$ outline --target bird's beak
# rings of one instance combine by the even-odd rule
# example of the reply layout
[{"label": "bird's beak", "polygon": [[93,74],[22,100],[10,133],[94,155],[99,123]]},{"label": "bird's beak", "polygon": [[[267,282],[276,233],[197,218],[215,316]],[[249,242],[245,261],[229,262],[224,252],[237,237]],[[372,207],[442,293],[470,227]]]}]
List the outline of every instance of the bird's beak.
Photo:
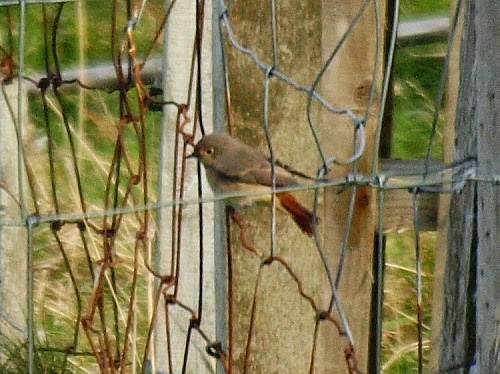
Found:
[{"label": "bird's beak", "polygon": [[187,159],[198,158],[198,153],[195,151],[197,150],[193,151],[189,156],[188,154],[185,158]]}]

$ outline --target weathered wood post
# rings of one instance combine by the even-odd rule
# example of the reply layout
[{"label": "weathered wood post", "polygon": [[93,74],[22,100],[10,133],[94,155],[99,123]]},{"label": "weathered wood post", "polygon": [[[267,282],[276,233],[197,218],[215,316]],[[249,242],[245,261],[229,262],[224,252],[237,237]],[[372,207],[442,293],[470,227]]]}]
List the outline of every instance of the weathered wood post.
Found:
[{"label": "weathered wood post", "polygon": [[[297,291],[297,285],[279,264],[262,265],[262,259],[241,246],[238,227],[231,234],[232,260],[232,324],[231,329],[232,355],[234,372],[272,372],[276,371],[307,372],[314,356],[313,372],[337,373],[346,371],[344,352],[346,342],[331,324],[322,321],[319,325],[317,344],[311,355],[316,315]],[[318,0],[301,4],[277,2],[277,48],[273,51],[273,36],[270,1],[234,3],[230,10],[233,30],[240,44],[255,53],[261,60],[300,83],[309,86],[359,9],[360,4]],[[308,174],[314,175],[319,164],[318,154],[307,120],[307,95],[288,86],[272,75],[267,83],[265,73],[246,56],[228,45],[229,75],[235,136],[268,152],[263,126],[268,125],[274,154],[278,160]],[[372,263],[375,229],[375,195],[369,189],[358,189],[352,235],[349,241],[347,259],[340,285],[341,298],[354,334],[360,369],[365,373],[367,368],[372,275]],[[368,99],[368,91],[373,78],[375,55],[374,7],[369,6],[317,89],[336,107],[356,109],[362,115]],[[305,293],[311,296],[322,311],[328,309],[331,293],[327,277],[313,240],[300,232],[286,216],[277,214],[275,254],[283,257],[296,273]],[[345,224],[349,203],[349,190],[338,196],[337,189],[329,189],[321,199],[318,212],[320,217],[319,240],[325,248],[331,268],[335,269],[345,233]],[[315,119],[321,143],[329,153],[342,157],[353,154],[353,124],[348,118],[324,114],[315,102],[311,114]],[[250,241],[265,257],[270,255],[270,212],[253,206],[244,213]],[[377,109],[375,104],[370,110],[370,120],[366,127],[369,144],[359,165],[361,172],[370,172]],[[267,124],[263,107],[266,83],[270,85]],[[298,195],[305,204],[311,206],[312,192]],[[347,168],[337,168],[329,177],[345,176]],[[380,27],[380,62],[383,54],[383,21]],[[377,87],[381,80],[380,69],[377,74]],[[386,15],[382,5],[381,19]]]},{"label": "weathered wood post", "polygon": [[[450,194],[442,194],[439,196],[438,231],[438,244],[434,259],[433,292],[432,307],[431,348],[429,368],[432,372],[438,371],[439,364],[441,332],[444,300],[443,301],[444,287],[443,281],[448,247],[449,216],[450,204]],[[460,11],[460,15],[453,40],[449,40],[452,44],[447,47],[451,49],[450,65],[448,71],[448,81],[446,93],[446,110],[445,114],[446,118],[443,131],[444,164],[452,164],[454,155],[455,123],[460,73],[460,44],[462,33],[463,11]],[[450,7],[452,20],[458,2],[454,0]],[[451,21],[449,27],[451,33],[453,25]],[[448,185],[447,188],[452,187]]]},{"label": "weathered wood post", "polygon": [[[192,121],[186,131],[194,124],[195,98],[194,90],[190,102],[187,103],[196,26],[196,2],[176,2],[169,17],[165,32],[163,75],[164,100],[172,100],[177,103],[190,105],[188,115]],[[206,373],[214,371],[214,361],[206,356],[206,342],[196,333],[192,334],[190,347],[185,347],[186,335],[190,317],[189,313],[177,306],[169,307],[167,321],[164,312],[164,304],[161,302],[154,338],[153,368],[155,373],[169,373],[169,343],[171,352],[171,361],[174,372],[181,372],[185,349],[189,349],[187,372]],[[196,205],[183,206],[180,263],[178,299],[195,310],[198,303],[199,281],[199,231],[198,210]],[[183,154],[175,147],[177,108],[174,106],[165,106],[162,134],[162,153],[159,172],[158,201],[170,201],[173,197],[173,187],[180,180],[174,181],[174,168],[178,168],[177,178],[180,178],[180,165]],[[202,281],[203,287],[203,313],[202,328],[211,338],[215,338],[214,251],[213,207],[209,204],[204,204],[204,249],[203,258],[204,272]],[[211,133],[212,115],[211,8],[213,3],[208,0],[205,6],[203,38],[201,83],[203,88],[202,98],[205,129]],[[154,258],[156,269],[163,274],[170,274],[172,256],[171,252],[176,250],[172,240],[177,234],[172,225],[172,207],[160,209],[157,215],[158,233]],[[197,199],[196,161],[190,160],[187,169],[184,199]],[[170,337],[166,336],[166,324],[170,325]],[[194,72],[194,82],[196,82],[196,72]],[[169,0],[165,6],[171,6]]]},{"label": "weathered wood post", "polygon": [[[15,79],[12,83],[4,84],[0,92],[0,219],[2,223],[0,227],[0,331],[8,337],[26,339],[26,325],[27,311],[26,307],[27,281],[26,243],[26,228],[19,225],[22,220],[22,214],[20,204],[19,184],[20,180],[19,172],[23,170],[19,165],[20,147],[16,133],[16,126],[19,126],[18,119],[18,85]],[[26,100],[28,96],[24,95],[20,100],[24,100],[23,110],[27,113]],[[3,225],[8,221],[15,221],[18,225]]]},{"label": "weathered wood post", "polygon": [[[366,188],[357,188],[354,195],[355,203],[354,212],[344,268],[339,288],[339,294],[351,324],[360,369],[364,372],[372,372],[368,368],[368,360],[370,329],[370,318],[373,278],[372,274],[376,227],[376,192]],[[375,82],[376,92],[380,93],[382,78],[382,65],[384,50],[384,28],[385,2],[380,2],[380,16],[379,35],[380,49],[376,52],[375,6],[369,5],[328,69],[321,83],[322,90],[329,101],[342,108],[353,108],[356,114],[363,115],[368,102],[371,84]],[[325,232],[325,247],[333,264],[338,261],[348,222],[347,216],[352,190],[348,190],[339,195],[335,188],[325,192],[324,223],[328,228]],[[322,40],[324,61],[330,55],[333,46],[338,42],[359,9],[359,3],[336,1],[322,1]],[[346,159],[353,154],[354,133],[352,124],[348,118],[337,116],[325,112],[321,129],[324,134],[325,145],[330,152],[341,159]],[[362,173],[370,173],[374,148],[376,121],[379,110],[376,99],[368,112],[369,118],[366,124],[366,134],[367,144],[365,152],[358,162],[358,170]],[[332,177],[343,177],[353,167],[336,167],[332,169]],[[336,363],[332,368],[332,373],[341,372],[342,366]],[[380,62],[378,71],[374,71],[375,61],[378,57]],[[336,352],[337,362],[342,356]]]},{"label": "weathered wood post", "polygon": [[498,182],[500,166],[499,94],[500,90],[499,71],[500,50],[497,45],[500,20],[500,5],[494,0],[487,0],[479,2],[467,0],[465,4],[464,35],[462,41],[460,85],[456,119],[455,162],[474,156],[477,160],[476,178],[466,183],[462,191],[453,193],[451,200],[448,253],[444,283],[444,309],[441,344],[440,370],[444,371],[451,368],[457,373],[468,372],[473,365],[477,373],[497,373],[500,366],[499,346],[500,330],[499,312],[500,288],[500,229],[500,190]]}]

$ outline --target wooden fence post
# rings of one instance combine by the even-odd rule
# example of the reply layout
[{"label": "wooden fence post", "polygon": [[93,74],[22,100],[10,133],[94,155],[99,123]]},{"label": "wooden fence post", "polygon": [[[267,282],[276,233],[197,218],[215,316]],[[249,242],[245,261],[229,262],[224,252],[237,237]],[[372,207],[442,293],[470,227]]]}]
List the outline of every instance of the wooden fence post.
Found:
[{"label": "wooden fence post", "polygon": [[500,5],[494,0],[478,2],[467,0],[465,6],[464,35],[462,41],[460,87],[457,107],[455,160],[459,161],[469,157],[477,158],[476,181],[467,182],[462,191],[453,193],[451,201],[448,253],[444,284],[445,292],[440,364],[440,370],[444,371],[453,368],[457,373],[468,372],[470,367],[475,365],[477,374],[498,372],[500,356],[498,343],[500,335],[499,307],[500,293],[500,250],[500,212],[499,208],[500,194],[498,179],[500,168],[499,91],[499,50],[496,44],[500,15]]},{"label": "wooden fence post", "polygon": [[[2,225],[0,227],[0,329],[6,337],[15,337],[26,338],[26,308],[27,280],[26,244],[26,228],[21,226]],[[17,80],[10,84],[5,84],[0,92],[0,219],[3,223],[10,220],[18,222],[22,219],[19,202],[19,194],[18,143],[15,129],[18,111],[18,87]],[[26,113],[28,108],[24,103],[23,107]],[[26,102],[26,94],[22,99]]]},{"label": "wooden fence post", "polygon": [[[449,216],[450,204],[450,194],[440,194],[439,199],[438,226],[438,243],[434,257],[433,291],[432,304],[431,348],[429,366],[430,372],[437,372],[439,365],[440,342],[441,336],[441,329],[443,314],[443,304],[444,286],[443,281],[448,249]],[[454,155],[455,124],[460,74],[460,52],[463,16],[463,11],[461,11],[459,19],[452,44],[447,48],[452,48],[448,73],[448,80],[446,94],[446,118],[443,131],[444,164],[452,164]],[[452,18],[458,2],[454,0],[450,6],[451,16]],[[449,26],[451,31],[453,24]]]},{"label": "wooden fence post", "polygon": [[[358,188],[355,195],[355,205],[350,238],[342,278],[339,287],[340,298],[351,323],[359,362],[359,368],[364,372],[372,372],[368,368],[368,360],[370,328],[370,315],[373,279],[372,268],[375,244],[376,218],[376,195],[374,190]],[[371,3],[364,13],[327,71],[321,83],[322,90],[328,100],[337,107],[346,108],[354,108],[357,115],[363,115],[368,100],[370,86],[375,78],[378,94],[382,78],[382,62],[374,75],[375,58],[384,61],[384,32],[385,2],[381,2],[379,31],[380,49],[376,57],[375,10]],[[351,196],[351,188],[339,195],[336,189],[330,189],[325,192],[324,223],[328,228],[325,233],[324,243],[330,260],[335,266],[339,258],[347,222],[347,214]],[[323,1],[322,16],[322,40],[324,61],[328,57],[360,7],[360,3],[337,1]],[[346,159],[353,154],[354,134],[352,123],[347,117],[334,116],[325,112],[321,128],[326,148],[331,154],[341,159]],[[369,119],[366,125],[366,137],[368,141],[364,155],[358,162],[359,172],[370,173],[374,146],[375,131],[378,109],[376,99],[369,111]],[[352,168],[334,166],[330,177],[343,177]],[[341,372],[343,366],[336,364],[331,372]]]},{"label": "wooden fence post", "polygon": [[[165,100],[172,100],[178,103],[190,105],[188,115],[191,120],[187,127],[186,132],[195,124],[195,107],[194,102],[196,95],[193,90],[191,101],[187,104],[196,24],[196,2],[177,2],[173,7],[165,31],[163,75],[163,88]],[[165,333],[167,323],[170,327],[171,356],[174,372],[181,372],[185,349],[189,349],[187,372],[200,373],[213,372],[215,367],[214,361],[206,358],[206,343],[196,332],[191,335],[191,347],[185,348],[186,334],[190,317],[189,313],[177,306],[168,308],[169,320],[166,320],[161,304],[154,336],[154,344],[153,363],[154,373],[169,373],[168,350],[169,341]],[[199,226],[197,205],[183,206],[181,249],[178,297],[182,302],[196,310],[199,287]],[[204,242],[203,307],[202,327],[211,339],[215,337],[214,243],[213,212],[211,204],[204,204]],[[158,201],[168,201],[172,199],[174,168],[180,166],[175,164],[175,146],[177,107],[165,105],[162,135],[162,154],[159,173]],[[210,134],[212,121],[212,102],[211,17],[212,2],[208,0],[205,7],[201,72],[202,98],[205,128]],[[156,268],[163,274],[170,274],[173,230],[172,225],[172,208],[168,207],[157,211],[158,233],[154,258]],[[188,161],[184,194],[184,199],[197,199],[197,187],[196,161]],[[196,82],[196,70],[193,81]],[[178,156],[183,157],[179,151]]]},{"label": "wooden fence post", "polygon": [[[241,247],[238,228],[232,231],[232,284],[234,291],[232,305],[233,368],[239,373],[245,367],[250,372],[275,372],[282,370],[299,373],[309,371],[314,329],[314,311],[297,293],[297,287],[278,264],[261,267],[261,259]],[[232,29],[241,45],[255,53],[261,60],[300,83],[310,85],[361,5],[337,1],[316,0],[298,5],[278,2],[277,48],[273,53],[270,1],[235,3],[231,8]],[[375,228],[375,195],[368,189],[358,189],[355,218],[341,285],[341,298],[354,334],[360,369],[365,373],[367,366],[373,255]],[[336,107],[357,109],[362,116],[374,71],[375,51],[374,7],[370,4],[317,89]],[[268,112],[269,130],[275,156],[278,160],[308,174],[316,173],[319,158],[306,115],[307,95],[287,86],[271,74]],[[235,135],[250,144],[268,150],[263,129],[265,74],[247,57],[228,46],[229,74]],[[328,309],[331,294],[328,280],[313,241],[298,230],[288,218],[278,214],[276,254],[282,256],[291,266],[300,280],[306,294],[311,295],[321,310]],[[318,212],[320,217],[319,240],[325,248],[330,266],[335,270],[344,234],[349,190],[338,196],[337,189],[330,189],[321,200]],[[319,130],[320,142],[330,154],[341,157],[352,153],[353,124],[343,116],[324,115],[314,101],[311,113]],[[346,341],[331,324],[321,322],[314,357],[313,372],[338,373],[346,371],[344,352]],[[269,211],[251,207],[244,214],[251,243],[265,255],[269,255],[270,241]],[[374,130],[377,111],[373,105],[366,133],[370,143],[359,165],[362,172],[370,172]],[[312,192],[298,194],[306,206],[311,206]],[[380,30],[380,62],[383,55],[383,21]],[[340,168],[328,177],[345,176],[347,168]],[[381,69],[377,73],[377,87],[381,80]],[[381,7],[381,20],[385,14],[385,6]]]}]

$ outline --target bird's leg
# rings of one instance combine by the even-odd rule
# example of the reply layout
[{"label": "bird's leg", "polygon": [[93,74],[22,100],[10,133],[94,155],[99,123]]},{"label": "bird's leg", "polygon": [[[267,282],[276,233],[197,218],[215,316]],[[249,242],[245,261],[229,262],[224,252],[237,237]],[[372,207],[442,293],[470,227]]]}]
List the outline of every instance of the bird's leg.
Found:
[{"label": "bird's leg", "polygon": [[247,232],[247,227],[244,223],[241,213],[232,207],[228,207],[228,211],[232,219],[240,229],[240,235],[239,237],[242,244],[245,248],[260,257],[262,257],[262,254],[249,242],[246,234]]}]

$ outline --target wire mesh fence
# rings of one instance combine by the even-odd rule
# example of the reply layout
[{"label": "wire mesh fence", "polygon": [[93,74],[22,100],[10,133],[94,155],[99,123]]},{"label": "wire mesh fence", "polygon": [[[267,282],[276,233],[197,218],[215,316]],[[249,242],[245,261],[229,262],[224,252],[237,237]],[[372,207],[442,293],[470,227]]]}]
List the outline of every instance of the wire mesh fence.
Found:
[{"label": "wire mesh fence", "polygon": [[[26,265],[27,325],[14,328],[27,343],[27,364],[30,372],[41,371],[47,357],[60,372],[301,372],[327,372],[328,368],[354,373],[365,372],[370,352],[372,370],[381,370],[384,210],[386,195],[393,190],[410,190],[413,200],[417,289],[418,369],[422,373],[424,358],[420,246],[419,197],[423,193],[445,193],[459,190],[475,176],[475,160],[466,160],[443,167],[430,166],[449,61],[447,56],[422,169],[411,172],[381,172],[378,152],[398,23],[398,1],[389,37],[385,39],[385,5],[378,1],[365,1],[342,8],[344,24],[330,23],[324,2],[233,2],[199,0],[188,5],[186,14],[181,1],[120,2],[25,2],[0,4],[1,27],[2,85],[6,114],[1,113],[12,134],[10,141],[16,145],[17,179],[13,185],[2,175],[3,198],[15,204],[1,216],[2,228],[18,227],[27,235]],[[304,183],[273,188],[271,210],[251,207],[241,215],[223,211],[221,202],[239,197],[260,196],[260,192],[212,194],[207,190],[202,165],[187,159],[195,143],[212,129],[225,131],[268,152],[274,181],[276,166],[283,167]],[[296,230],[277,210],[276,195],[287,191],[299,195],[319,218],[312,239]],[[357,60],[351,60],[360,73],[355,94],[346,102],[332,100],[330,84],[350,79],[345,72],[331,78],[344,64],[353,44],[358,46]],[[115,77],[104,85],[80,71],[76,77],[64,74],[71,68],[102,60],[112,62]],[[370,306],[377,311],[371,338],[358,327],[370,313]],[[371,288],[374,281],[376,291],[367,295],[361,305],[352,289]],[[159,58],[163,58],[163,82],[159,82],[160,72],[144,73]],[[181,67],[170,57],[178,52],[186,57]],[[378,234],[378,252],[372,258],[374,234]],[[461,7],[459,2],[451,30],[455,29]],[[354,267],[366,257],[370,258],[360,270]],[[337,27],[332,39],[328,27]],[[332,212],[343,216],[332,220]]]}]

